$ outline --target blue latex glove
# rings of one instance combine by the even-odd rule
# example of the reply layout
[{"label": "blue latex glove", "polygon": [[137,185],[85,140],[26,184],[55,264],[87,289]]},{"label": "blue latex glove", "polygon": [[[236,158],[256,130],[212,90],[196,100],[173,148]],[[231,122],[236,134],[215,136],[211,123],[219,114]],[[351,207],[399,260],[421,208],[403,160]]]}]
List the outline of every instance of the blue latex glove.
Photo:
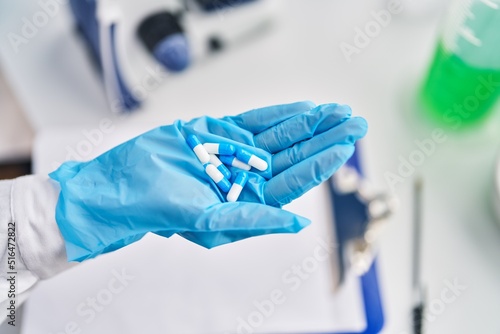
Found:
[{"label": "blue latex glove", "polygon": [[[308,219],[281,209],[282,205],[289,203],[328,178],[353,154],[355,141],[365,135],[367,125],[363,118],[350,118],[350,107],[333,104],[316,106],[310,102],[299,102],[294,104],[274,106],[255,110],[236,116],[219,119],[203,117],[187,122],[177,121],[172,125],[159,127],[126,142],[114,148],[93,160],[83,163],[67,162],[49,176],[60,183],[61,191],[56,210],[56,219],[66,243],[68,259],[80,261],[117,249],[138,240],[149,231],[167,237],[175,233],[198,244],[208,248],[263,234],[297,232],[310,223]],[[252,169],[249,180],[237,202],[225,202],[225,196],[205,172],[203,167],[184,139],[191,134],[196,134],[202,142],[229,142],[243,147],[269,162],[269,169],[261,173]]]}]

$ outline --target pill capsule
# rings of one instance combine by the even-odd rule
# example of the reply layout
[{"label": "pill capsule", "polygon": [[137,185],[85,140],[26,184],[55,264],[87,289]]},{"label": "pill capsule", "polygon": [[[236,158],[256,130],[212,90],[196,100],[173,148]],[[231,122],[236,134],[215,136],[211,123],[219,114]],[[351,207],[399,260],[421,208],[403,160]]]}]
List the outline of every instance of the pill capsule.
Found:
[{"label": "pill capsule", "polygon": [[230,189],[227,195],[227,201],[230,202],[236,202],[241,193],[243,188],[247,182],[249,177],[247,172],[237,172],[235,180]]},{"label": "pill capsule", "polygon": [[253,154],[249,152],[244,149],[238,148],[236,151],[236,158],[244,163],[245,163],[261,171],[265,171],[268,167],[268,166],[267,162]]},{"label": "pill capsule", "polygon": [[209,154],[229,155],[233,155],[235,152],[235,146],[230,144],[220,143],[222,144],[216,143],[204,143],[203,145]]},{"label": "pill capsule", "polygon": [[234,156],[226,155],[220,155],[219,158],[224,164],[238,168],[248,171],[251,169],[251,166],[247,164],[242,162],[235,157]]},{"label": "pill capsule", "polygon": [[196,135],[189,135],[186,140],[189,146],[194,152],[201,163],[204,164],[208,163],[210,159],[210,157],[208,153],[199,140]]},{"label": "pill capsule", "polygon": [[212,154],[210,154],[210,163],[216,166],[219,171],[223,174],[225,178],[229,180],[231,178],[231,174],[230,170],[226,167],[216,155]]},{"label": "pill capsule", "polygon": [[209,176],[217,185],[222,191],[227,192],[230,190],[231,184],[224,176],[214,165],[209,163],[205,167],[205,171]]}]

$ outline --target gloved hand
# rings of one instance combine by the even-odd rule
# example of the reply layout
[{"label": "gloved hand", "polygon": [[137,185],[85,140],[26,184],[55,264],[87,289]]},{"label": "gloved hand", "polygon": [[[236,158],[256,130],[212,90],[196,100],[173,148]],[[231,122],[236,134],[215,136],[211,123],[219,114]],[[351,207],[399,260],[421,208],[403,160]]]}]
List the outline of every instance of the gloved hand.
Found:
[{"label": "gloved hand", "polygon": [[[149,231],[167,237],[176,233],[191,241],[208,248],[263,234],[297,232],[310,223],[308,219],[281,209],[282,205],[289,203],[328,178],[353,154],[355,141],[365,135],[367,126],[363,118],[350,118],[350,107],[333,104],[316,106],[309,101],[258,109],[236,116],[219,119],[203,117],[187,122],[177,121],[172,125],[159,127],[126,142],[88,162],[67,162],[49,176],[60,183],[61,191],[56,210],[56,220],[65,240],[68,259],[80,261],[117,249],[138,240]],[[225,142],[237,144],[265,160],[270,166],[265,172],[250,172],[250,177],[237,202],[225,202],[225,196],[208,176],[194,153],[187,144],[185,138],[193,133],[203,142]]]}]

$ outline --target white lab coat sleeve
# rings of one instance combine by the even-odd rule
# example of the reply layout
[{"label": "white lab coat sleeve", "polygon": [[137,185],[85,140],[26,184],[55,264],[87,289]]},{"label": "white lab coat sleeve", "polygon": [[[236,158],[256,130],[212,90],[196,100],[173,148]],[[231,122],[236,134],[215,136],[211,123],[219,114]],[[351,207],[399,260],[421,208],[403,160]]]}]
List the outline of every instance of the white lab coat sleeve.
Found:
[{"label": "white lab coat sleeve", "polygon": [[[15,275],[15,291],[16,307],[27,297],[27,291],[40,279],[46,279],[73,265],[67,262],[64,241],[55,220],[55,208],[60,190],[57,183],[51,180],[47,176],[31,175],[0,182],[0,323],[7,319],[7,308],[11,303],[9,295],[11,285],[8,279]],[[15,255],[15,265],[11,269],[8,263],[13,251]],[[15,225],[15,235],[12,235],[13,227]]]}]

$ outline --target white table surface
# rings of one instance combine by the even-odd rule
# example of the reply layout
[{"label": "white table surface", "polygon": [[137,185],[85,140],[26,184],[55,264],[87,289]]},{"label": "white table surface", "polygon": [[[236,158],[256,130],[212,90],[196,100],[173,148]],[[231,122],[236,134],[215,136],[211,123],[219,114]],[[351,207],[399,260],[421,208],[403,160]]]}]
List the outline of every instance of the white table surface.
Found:
[{"label": "white table surface", "polygon": [[[15,55],[4,39],[0,45],[0,55],[12,84],[41,139],[45,133],[65,128],[94,129],[103,118],[111,118],[115,125],[146,127],[169,122],[177,118],[188,119],[198,115],[208,114],[216,116],[235,113],[254,107],[308,98],[318,103],[333,101],[350,104],[355,112],[368,120],[371,129],[364,143],[364,159],[369,179],[380,188],[387,188],[384,176],[387,171],[396,172],[400,156],[407,157],[416,149],[414,141],[428,138],[436,125],[421,121],[414,100],[414,94],[432,55],[438,29],[439,12],[417,11],[408,3],[408,10],[396,16],[351,63],[346,62],[339,48],[341,41],[352,42],[355,27],[362,26],[371,19],[369,11],[385,7],[385,1],[289,1],[274,29],[264,37],[190,68],[186,73],[167,81],[150,95],[144,109],[125,119],[119,119],[109,114],[97,75],[89,70],[80,43],[71,37],[69,18],[59,14]],[[416,171],[424,177],[424,230],[423,279],[427,285],[429,302],[435,307],[446,286],[445,280],[457,280],[468,287],[434,319],[425,323],[428,333],[499,333],[500,329],[497,314],[500,307],[500,267],[498,263],[500,252],[500,230],[490,208],[494,164],[500,138],[497,113],[483,126],[473,131],[450,135]],[[384,333],[398,334],[409,333],[411,248],[411,179],[407,178],[395,190],[402,206],[391,220],[380,242],[380,276],[387,320]],[[0,4],[0,31],[19,31],[21,24],[20,18],[37,10],[37,4],[4,3]]]}]

